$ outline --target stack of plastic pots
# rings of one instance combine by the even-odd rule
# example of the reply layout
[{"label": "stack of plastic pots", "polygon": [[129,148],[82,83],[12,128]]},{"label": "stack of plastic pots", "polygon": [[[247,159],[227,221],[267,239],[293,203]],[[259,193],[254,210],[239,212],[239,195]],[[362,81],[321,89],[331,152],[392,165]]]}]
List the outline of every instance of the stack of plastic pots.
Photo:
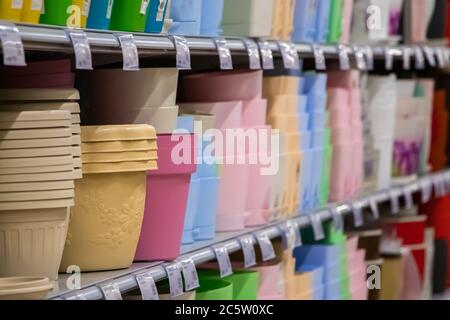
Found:
[{"label": "stack of plastic pots", "polygon": [[274,1],[272,0],[226,0],[224,4],[224,11],[222,19],[222,26],[224,35],[231,36],[254,37],[267,37],[271,35],[273,13]]},{"label": "stack of plastic pots", "polygon": [[212,1],[206,0],[202,0],[201,22],[200,29],[200,34],[203,36],[218,36],[222,34],[221,25],[224,3],[225,0],[218,0]]},{"label": "stack of plastic pots", "polygon": [[21,17],[21,22],[32,23],[36,24],[40,22],[39,21],[44,1],[45,0],[24,0],[23,3],[23,7]]},{"label": "stack of plastic pots", "polygon": [[0,278],[0,300],[43,300],[47,298],[48,292],[54,287],[51,283],[48,278],[34,277],[13,277],[9,278]]},{"label": "stack of plastic pots", "polygon": [[157,136],[158,144],[158,170],[147,172],[147,190],[144,220],[135,259],[137,261],[172,260],[179,256],[186,211],[191,175],[196,171],[197,139],[193,134],[163,134]]},{"label": "stack of plastic pots", "polygon": [[[168,31],[171,34],[188,35],[193,36],[200,35],[201,26],[202,10],[202,4],[203,0],[170,0],[170,16],[172,23]],[[217,2],[215,1],[208,1],[211,2]]]},{"label": "stack of plastic pots", "polygon": [[60,271],[65,273],[67,266],[78,265],[82,271],[95,271],[121,269],[129,267],[132,263],[139,237],[143,218],[146,192],[146,171],[157,169],[157,156],[156,133],[153,127],[146,125],[125,125],[121,126],[84,126],[81,131],[83,171],[83,179],[77,180],[75,186],[77,197],[74,207],[71,212],[69,230]]},{"label": "stack of plastic pots", "polygon": [[358,243],[359,239],[356,237],[348,238],[346,247],[348,260],[348,266],[349,286],[352,300],[368,300],[368,290],[366,281],[367,275],[367,270],[365,262],[365,249],[358,249]]},{"label": "stack of plastic pots", "polygon": [[315,0],[306,0],[302,1],[296,1],[295,5],[294,16],[294,24],[292,36],[292,40],[296,42],[315,42],[316,33],[316,20],[318,15],[319,1]]},{"label": "stack of plastic pots", "polygon": [[287,252],[283,254],[284,277],[284,281],[285,295],[288,300],[313,300],[314,296],[313,286],[314,272],[296,272],[295,265],[295,260],[293,257],[291,252]]},{"label": "stack of plastic pots", "polygon": [[[74,178],[79,180],[82,176],[81,149],[80,128],[80,108],[77,100],[80,98],[78,90],[74,89],[0,89],[0,110],[13,112],[24,111],[46,111],[53,110],[70,111],[70,117],[71,143],[73,158]],[[55,144],[59,143],[55,141]]]},{"label": "stack of plastic pots", "polygon": [[69,207],[74,205],[74,184],[73,159],[71,134],[71,114],[67,111],[25,111],[21,112],[0,112],[0,171],[1,177],[0,190],[0,231],[4,236],[5,241],[4,245],[10,249],[1,252],[0,276],[44,276],[56,281],[67,230]]},{"label": "stack of plastic pots", "polygon": [[293,25],[294,11],[295,1],[289,0],[274,0],[273,7],[272,28],[271,33],[271,37],[287,40],[291,38],[291,34],[293,30]]},{"label": "stack of plastic pots", "polygon": [[259,288],[258,293],[258,300],[281,300],[285,299],[283,287],[281,285],[283,282],[283,274],[282,263],[278,261],[263,263],[251,269],[258,272],[260,276]]}]

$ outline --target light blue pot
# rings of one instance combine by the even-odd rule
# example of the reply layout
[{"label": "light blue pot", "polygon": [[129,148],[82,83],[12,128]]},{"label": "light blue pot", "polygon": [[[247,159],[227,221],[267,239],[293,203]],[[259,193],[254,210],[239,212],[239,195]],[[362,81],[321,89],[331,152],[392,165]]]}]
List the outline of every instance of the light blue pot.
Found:
[{"label": "light blue pot", "polygon": [[312,112],[311,115],[311,123],[310,130],[324,130],[328,125],[328,112]]},{"label": "light blue pot", "polygon": [[315,38],[316,28],[316,21],[318,6],[318,0],[304,0],[302,1],[296,1],[294,12],[294,28],[292,36],[292,40],[295,42],[314,42]]},{"label": "light blue pot", "polygon": [[146,23],[145,32],[150,33],[161,33],[162,29],[164,25],[167,6],[168,0],[151,0],[149,6],[149,10]]},{"label": "light blue pot", "polygon": [[171,5],[170,13],[170,17],[173,21],[172,25],[168,30],[170,34],[174,34],[190,36],[195,36],[200,34],[201,21],[202,7],[202,0],[172,0]]},{"label": "light blue pot", "polygon": [[310,118],[310,114],[305,112],[303,113],[298,113],[299,115],[299,125],[300,123],[299,130],[300,132],[304,132],[309,130]]},{"label": "light blue pot", "polygon": [[325,287],[325,300],[330,300],[334,301],[341,300],[341,283],[339,279],[337,279],[332,282],[328,283],[327,284]]},{"label": "light blue pot", "polygon": [[189,189],[188,199],[186,207],[185,223],[184,223],[182,239],[182,244],[192,244],[194,241],[193,233],[194,227],[194,223],[198,209],[199,204],[198,203],[199,198],[200,190],[201,179],[198,178],[196,174],[192,174]]},{"label": "light blue pot", "polygon": [[316,32],[315,41],[319,43],[326,43],[328,38],[330,12],[331,4],[330,6],[331,1],[329,0],[319,0],[317,13],[316,24]]},{"label": "light blue pot", "polygon": [[311,185],[308,196],[310,201],[308,201],[309,207],[306,209],[312,211],[319,207],[320,201],[320,193],[323,163],[324,157],[324,147],[315,147],[311,149],[313,155],[312,168]]},{"label": "light blue pot", "polygon": [[197,241],[214,239],[216,227],[216,219],[218,208],[218,199],[220,178],[217,176],[206,178],[201,178],[197,211],[194,222],[193,238]]},{"label": "light blue pot", "polygon": [[299,90],[299,95],[298,100],[297,111],[299,114],[306,113],[308,100],[308,96],[301,93],[303,92]]},{"label": "light blue pot", "polygon": [[91,1],[88,19],[87,22],[87,28],[91,29],[108,30],[109,28],[111,16],[114,0],[94,0]]},{"label": "light blue pot", "polygon": [[224,4],[224,0],[202,0],[201,17],[201,21],[200,34],[204,36],[219,36],[222,31],[221,26],[223,11]]},{"label": "light blue pot", "polygon": [[200,23],[199,21],[189,22],[183,22],[173,21],[172,25],[171,26],[168,31],[169,34],[188,36],[196,36],[200,35]]},{"label": "light blue pot", "polygon": [[312,149],[308,148],[302,149],[303,157],[300,175],[300,186],[301,212],[306,213],[310,211],[311,206],[310,202],[311,198],[310,198],[312,183],[313,157]]},{"label": "light blue pot", "polygon": [[303,77],[304,77],[303,95],[304,94],[308,95],[313,94],[322,94],[326,93],[327,87],[327,75],[322,73],[305,73]]}]

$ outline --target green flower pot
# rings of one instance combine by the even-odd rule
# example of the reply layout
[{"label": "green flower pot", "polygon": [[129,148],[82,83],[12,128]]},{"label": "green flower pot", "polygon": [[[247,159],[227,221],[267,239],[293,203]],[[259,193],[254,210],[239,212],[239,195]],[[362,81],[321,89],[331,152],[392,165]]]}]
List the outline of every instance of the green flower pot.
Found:
[{"label": "green flower pot", "polygon": [[145,8],[142,3],[150,0],[115,0],[113,7],[110,24],[110,30],[122,31],[139,32],[144,32],[146,24],[147,17],[149,10],[149,5],[145,11],[140,11]]},{"label": "green flower pot", "polygon": [[69,15],[67,12],[69,7],[73,4],[73,0],[44,0],[44,8],[43,12],[40,17],[40,24],[45,24],[62,26],[66,26],[68,21]]},{"label": "green flower pot", "polygon": [[200,288],[196,289],[196,300],[202,300],[200,301],[211,300],[233,300],[233,286],[231,282],[205,277],[200,276]]}]

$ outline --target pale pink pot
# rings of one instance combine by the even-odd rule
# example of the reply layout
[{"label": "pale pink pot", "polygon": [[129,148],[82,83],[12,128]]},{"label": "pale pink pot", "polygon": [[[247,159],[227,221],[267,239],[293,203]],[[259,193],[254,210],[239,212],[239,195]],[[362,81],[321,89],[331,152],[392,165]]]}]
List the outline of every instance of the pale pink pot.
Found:
[{"label": "pale pink pot", "polygon": [[184,111],[196,111],[200,113],[203,113],[215,115],[215,128],[221,130],[233,128],[238,128],[242,126],[243,102],[241,101],[230,101],[228,102],[198,103],[184,103],[180,104],[180,109]]},{"label": "pale pink pot", "polygon": [[283,278],[282,268],[281,263],[274,263],[254,268],[252,269],[260,273],[260,282],[258,294],[258,300],[260,297],[275,296],[282,295],[283,289],[282,291],[281,285]]},{"label": "pale pink pot", "polygon": [[267,120],[266,116],[267,112],[267,100],[263,99],[256,99],[248,101],[243,101],[242,108],[242,127],[264,126],[266,124]]},{"label": "pale pink pot", "polygon": [[364,285],[354,291],[351,292],[352,300],[363,301],[368,300],[368,289],[366,285]]},{"label": "pale pink pot", "polygon": [[331,164],[330,183],[330,201],[334,202],[346,200],[347,193],[346,186],[351,185],[351,179],[352,161],[354,146],[351,142],[350,144],[342,144],[334,146],[332,160]]}]

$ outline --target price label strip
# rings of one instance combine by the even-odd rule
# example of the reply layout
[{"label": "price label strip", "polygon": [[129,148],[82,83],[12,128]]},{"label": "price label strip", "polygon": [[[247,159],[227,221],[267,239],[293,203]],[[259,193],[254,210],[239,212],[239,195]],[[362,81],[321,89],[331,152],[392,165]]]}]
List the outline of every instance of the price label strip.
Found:
[{"label": "price label strip", "polygon": [[406,187],[403,188],[403,193],[405,204],[405,209],[407,210],[411,210],[414,208],[414,204],[412,192],[411,187],[406,186]]},{"label": "price label strip", "polygon": [[0,38],[2,46],[3,57],[3,61],[4,65],[9,66],[26,66],[25,55],[24,47],[22,41],[18,28],[14,24],[2,21],[0,21]]},{"label": "price label strip", "polygon": [[214,41],[218,52],[220,63],[220,69],[223,70],[233,70],[233,65],[232,58],[230,50],[227,46],[227,42],[225,39],[221,38],[215,38]]},{"label": "price label strip", "polygon": [[240,242],[244,258],[244,268],[248,268],[252,267],[256,265],[256,254],[254,246],[254,237],[251,235],[247,235],[239,238],[239,242]]},{"label": "price label strip", "polygon": [[374,64],[374,55],[373,50],[370,46],[366,46],[364,47],[364,51],[366,58],[367,71],[368,70],[374,70],[375,65]]},{"label": "price label strip", "polygon": [[250,39],[244,39],[243,42],[247,50],[248,55],[249,59],[249,68],[252,70],[260,70],[261,68],[261,60],[260,55],[257,44],[254,40]]},{"label": "price label strip", "polygon": [[283,42],[278,42],[278,45],[282,56],[283,64],[285,69],[295,70],[299,70],[300,68],[300,61],[297,50],[295,44],[291,43]]},{"label": "price label strip", "polygon": [[433,177],[432,182],[433,180],[434,191],[435,195],[440,198],[446,195],[445,184],[443,177],[444,176],[438,175],[437,175]]},{"label": "price label strip", "polygon": [[396,215],[400,213],[400,207],[399,203],[400,191],[396,189],[394,189],[389,192],[391,209],[391,213],[394,215]]},{"label": "price label strip", "polygon": [[380,214],[379,211],[378,202],[375,196],[371,196],[368,200],[369,201],[369,205],[372,213],[373,218],[377,220],[381,219],[380,218]]},{"label": "price label strip", "polygon": [[429,177],[425,177],[419,180],[419,185],[421,192],[421,202],[422,204],[426,203],[430,201],[432,196],[432,185],[431,181]]},{"label": "price label strip", "polygon": [[313,230],[314,238],[317,241],[323,240],[325,238],[325,234],[321,218],[319,214],[312,214],[308,216]]},{"label": "price label strip", "polygon": [[393,51],[391,48],[387,47],[384,48],[385,64],[385,69],[388,70],[392,70],[394,65],[394,60]]},{"label": "price label strip", "polygon": [[406,70],[410,70],[411,68],[411,60],[412,52],[411,48],[407,47],[404,47],[403,50],[403,69]]},{"label": "price label strip", "polygon": [[175,298],[181,296],[183,293],[183,281],[181,273],[181,266],[177,263],[176,263],[164,266],[168,278],[169,284],[170,294],[170,298]]},{"label": "price label strip", "polygon": [[101,285],[100,288],[102,292],[105,299],[106,300],[123,300],[119,287],[116,283],[108,283],[110,284]]},{"label": "price label strip", "polygon": [[353,46],[353,51],[356,61],[357,68],[362,71],[367,71],[368,69],[365,57],[364,50],[361,48],[357,46]]},{"label": "price label strip", "polygon": [[343,231],[344,229],[344,223],[342,215],[338,212],[338,210],[336,206],[333,206],[329,208],[329,211],[332,217],[333,225],[334,229],[337,231]]},{"label": "price label strip", "polygon": [[354,227],[358,228],[364,225],[364,223],[362,211],[362,206],[360,202],[353,202],[351,206],[353,214],[354,226]]},{"label": "price label strip", "polygon": [[320,45],[316,44],[313,44],[311,45],[314,57],[315,63],[315,68],[318,70],[326,70],[326,61],[323,49]]},{"label": "price label strip", "polygon": [[264,40],[262,40],[258,42],[259,49],[262,62],[262,68],[265,70],[273,70],[274,68],[273,52],[271,50],[269,42]]},{"label": "price label strip", "polygon": [[66,30],[72,43],[75,55],[76,65],[76,69],[81,70],[93,70],[92,62],[92,58],[90,46],[88,40],[86,33],[82,31]]},{"label": "price label strip", "polygon": [[344,46],[343,44],[339,44],[337,47],[339,59],[340,70],[344,70],[345,71],[350,70],[351,66],[350,62],[349,53],[351,51],[349,47]]},{"label": "price label strip", "polygon": [[191,291],[199,287],[200,287],[200,285],[197,270],[194,262],[192,258],[187,258],[189,259],[182,259],[181,262],[182,269],[186,291]]},{"label": "price label strip", "polygon": [[435,55],[437,59],[437,64],[439,68],[444,69],[446,66],[446,60],[444,56],[445,54],[443,50],[443,48],[437,47],[439,48],[435,48]]},{"label": "price label strip", "polygon": [[423,46],[422,49],[425,55],[426,59],[431,67],[436,67],[436,63],[435,54],[433,49],[427,46]]},{"label": "price label strip", "polygon": [[120,44],[122,50],[123,62],[123,70],[128,71],[139,71],[139,56],[137,47],[134,38],[132,34],[117,34],[116,36]]},{"label": "price label strip", "polygon": [[191,58],[190,49],[187,41],[186,38],[185,38],[181,36],[174,35],[170,36],[170,40],[171,39],[176,51],[176,66],[178,70],[191,70]]},{"label": "price label strip", "polygon": [[415,67],[417,70],[421,70],[425,69],[425,59],[424,54],[421,48],[417,46],[415,48],[414,46],[415,63]]},{"label": "price label strip", "polygon": [[265,262],[275,259],[276,257],[275,251],[272,243],[270,239],[266,233],[262,232],[257,234],[256,233],[256,238],[259,245],[261,251],[262,259]]},{"label": "price label strip", "polygon": [[142,296],[143,300],[159,300],[159,295],[156,284],[153,278],[149,272],[145,273],[136,275],[136,280],[140,289]]},{"label": "price label strip", "polygon": [[292,221],[287,221],[286,223],[279,225],[279,229],[281,233],[284,245],[284,248],[289,251],[291,251],[295,248],[302,245],[300,232],[298,228],[298,224],[296,222]]},{"label": "price label strip", "polygon": [[233,274],[232,266],[231,263],[227,248],[224,246],[217,246],[213,248],[213,249],[215,253],[217,261],[219,265],[220,273],[221,278],[223,278]]}]

